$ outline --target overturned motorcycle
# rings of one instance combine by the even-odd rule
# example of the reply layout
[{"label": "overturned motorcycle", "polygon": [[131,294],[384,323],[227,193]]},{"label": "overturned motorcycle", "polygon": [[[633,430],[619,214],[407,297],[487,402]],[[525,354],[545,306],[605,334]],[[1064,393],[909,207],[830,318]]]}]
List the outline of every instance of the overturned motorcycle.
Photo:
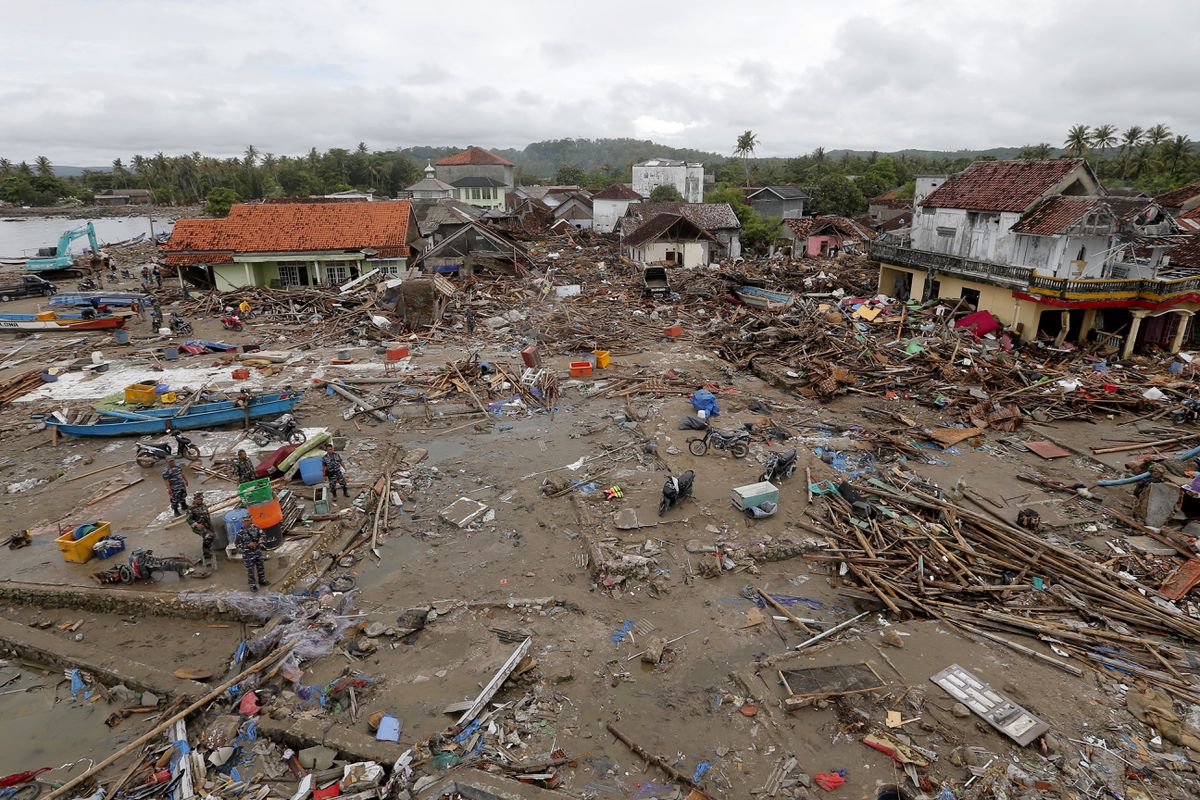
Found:
[{"label": "overturned motorcycle", "polygon": [[668,477],[663,487],[658,512],[660,516],[674,506],[682,503],[691,493],[695,474],[693,470],[687,470],[677,476]]},{"label": "overturned motorcycle", "polygon": [[180,557],[172,557],[162,558],[154,556],[152,550],[144,549],[134,549],[129,557],[127,564],[121,564],[93,574],[100,584],[130,584],[138,580],[161,581],[167,572],[174,572],[182,579],[195,565],[190,560]]}]

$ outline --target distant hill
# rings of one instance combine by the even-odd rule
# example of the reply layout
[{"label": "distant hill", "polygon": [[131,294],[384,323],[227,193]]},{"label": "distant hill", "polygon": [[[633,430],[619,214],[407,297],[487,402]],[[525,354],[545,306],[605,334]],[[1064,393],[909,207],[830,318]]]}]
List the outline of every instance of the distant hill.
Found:
[{"label": "distant hill", "polygon": [[[873,154],[897,157],[901,156],[934,160],[974,159],[991,156],[999,160],[1015,159],[1021,154],[1022,147],[997,147],[986,149],[967,149],[952,151],[913,149],[906,149],[894,151],[876,151],[841,149],[826,151],[827,158],[839,159],[848,154],[853,157],[867,158]],[[1057,149],[1051,149],[1050,158],[1058,158],[1062,151]]]},{"label": "distant hill", "polygon": [[62,178],[75,177],[82,175],[84,171],[99,172],[111,172],[111,166],[91,166],[87,167],[79,166],[59,165],[55,164],[53,170],[55,175]]}]

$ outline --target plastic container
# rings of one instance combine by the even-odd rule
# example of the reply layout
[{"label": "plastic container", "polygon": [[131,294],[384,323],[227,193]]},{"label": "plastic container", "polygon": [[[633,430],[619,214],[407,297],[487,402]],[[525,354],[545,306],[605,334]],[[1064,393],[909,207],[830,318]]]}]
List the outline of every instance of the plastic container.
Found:
[{"label": "plastic container", "polygon": [[116,554],[125,550],[125,537],[120,535],[114,535],[109,537],[102,539],[93,546],[93,551],[96,557],[100,559],[106,559]]},{"label": "plastic container", "polygon": [[164,346],[162,356],[164,360],[172,361],[179,359],[179,348],[176,346]]},{"label": "plastic container", "polygon": [[264,534],[263,541],[263,545],[266,549],[271,550],[278,548],[283,542],[283,534],[282,521],[273,525],[266,527],[261,526]]},{"label": "plastic container", "polygon": [[41,374],[42,382],[50,383],[57,382],[59,378],[57,373],[48,371]]},{"label": "plastic container", "polygon": [[238,485],[238,495],[244,505],[249,506],[265,502],[271,499],[272,495],[269,478],[261,478]]},{"label": "plastic container", "polygon": [[130,333],[127,329],[119,328],[114,331],[114,343],[118,345],[127,345],[130,341]]},{"label": "plastic container", "polygon": [[104,357],[102,351],[92,351],[91,356],[91,360],[92,364],[98,364],[103,363]]},{"label": "plastic container", "polygon": [[593,364],[589,361],[584,362],[570,362],[569,367],[569,373],[571,377],[586,377],[591,375],[593,370]]},{"label": "plastic container", "polygon": [[250,520],[260,528],[265,530],[270,527],[279,524],[283,518],[281,507],[278,499],[272,499],[263,503],[247,506]]},{"label": "plastic container", "polygon": [[682,324],[677,322],[665,329],[664,334],[669,338],[675,338],[682,335],[683,328]]},{"label": "plastic container", "polygon": [[231,375],[234,380],[247,380],[250,376],[250,372],[248,368],[237,368],[232,371]]},{"label": "plastic container", "polygon": [[386,360],[392,362],[401,360],[409,356],[409,348],[406,346],[400,346],[398,347],[390,348],[386,350]]},{"label": "plastic container", "polygon": [[177,402],[178,398],[177,392],[172,391],[163,393],[159,397],[159,401],[163,404],[169,405]]},{"label": "plastic container", "polygon": [[321,457],[309,457],[301,460],[298,465],[301,478],[305,484],[310,486],[322,483],[324,479]]},{"label": "plastic container", "polygon": [[156,398],[155,385],[151,384],[133,384],[125,388],[124,395],[126,403],[140,405],[149,405],[154,403]]},{"label": "plastic container", "polygon": [[228,542],[235,542],[237,535],[245,525],[245,521],[249,518],[249,512],[245,509],[236,509],[225,513],[224,518],[225,527]]},{"label": "plastic container", "polygon": [[596,350],[592,352],[595,356],[595,364],[596,368],[603,369],[608,367],[611,363],[611,355],[610,351],[602,350]]},{"label": "plastic container", "polygon": [[107,522],[94,523],[96,527],[81,538],[75,539],[75,529],[63,534],[55,539],[65,561],[73,563],[87,563],[95,554],[92,546],[102,539],[108,538],[111,532],[111,525]]}]

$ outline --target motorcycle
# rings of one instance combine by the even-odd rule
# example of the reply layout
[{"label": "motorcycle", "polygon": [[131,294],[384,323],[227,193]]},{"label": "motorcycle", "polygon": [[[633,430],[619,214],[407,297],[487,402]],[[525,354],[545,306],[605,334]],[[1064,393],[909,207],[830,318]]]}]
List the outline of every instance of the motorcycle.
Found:
[{"label": "motorcycle", "polygon": [[250,439],[260,446],[266,446],[271,442],[276,440],[291,444],[300,444],[306,442],[306,435],[299,428],[294,417],[290,414],[285,414],[275,422],[260,421],[256,422],[250,434]]},{"label": "motorcycle", "polygon": [[97,282],[90,278],[84,278],[78,282],[77,287],[79,291],[91,291],[97,289]]},{"label": "motorcycle", "polygon": [[713,429],[709,429],[702,438],[693,438],[688,440],[688,449],[693,455],[702,456],[706,454],[711,446],[719,450],[729,450],[735,458],[743,458],[748,455],[750,434],[745,431],[724,432]]},{"label": "motorcycle", "polygon": [[673,507],[680,504],[691,495],[695,474],[693,470],[687,470],[678,476],[670,476],[664,484],[658,512],[660,516]]},{"label": "motorcycle", "polygon": [[1189,422],[1194,423],[1200,421],[1200,400],[1188,398],[1181,401],[1180,407],[1175,410],[1172,414],[1172,421],[1176,424],[1181,424]]},{"label": "motorcycle", "polygon": [[759,478],[760,482],[773,481],[790,477],[794,474],[796,467],[797,450],[793,448],[784,452],[772,452],[769,460],[764,471]]},{"label": "motorcycle", "polygon": [[182,557],[172,557],[162,558],[154,556],[151,549],[135,549],[129,557],[128,563],[114,566],[106,570],[94,573],[94,577],[102,584],[130,584],[137,580],[161,581],[167,572],[174,572],[181,578],[195,566],[192,562]]},{"label": "motorcycle", "polygon": [[235,314],[233,315],[225,315],[221,320],[224,330],[242,331],[244,326],[242,322],[238,316]]},{"label": "motorcycle", "polygon": [[176,312],[172,311],[170,314],[170,320],[169,324],[173,333],[183,335],[189,335],[193,333],[193,327],[189,322]]},{"label": "motorcycle", "polygon": [[201,456],[199,449],[192,444],[190,440],[177,431],[171,430],[166,434],[174,439],[176,446],[175,453],[171,452],[170,442],[147,443],[135,443],[136,452],[135,457],[137,464],[144,467],[152,467],[157,463],[171,457],[185,457],[192,460],[198,460]]}]

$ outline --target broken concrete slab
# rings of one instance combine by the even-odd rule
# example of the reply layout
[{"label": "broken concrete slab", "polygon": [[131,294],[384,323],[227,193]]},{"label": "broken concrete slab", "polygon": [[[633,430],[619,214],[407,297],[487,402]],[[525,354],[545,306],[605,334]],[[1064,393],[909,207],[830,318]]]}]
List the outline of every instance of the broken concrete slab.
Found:
[{"label": "broken concrete slab", "polygon": [[1161,528],[1174,514],[1180,502],[1182,492],[1178,486],[1168,483],[1149,483],[1137,500],[1136,512],[1140,520],[1147,526],[1153,528]]},{"label": "broken concrete slab", "polygon": [[417,798],[427,800],[436,798],[460,796],[466,800],[548,800],[561,799],[561,794],[534,786],[517,782],[476,770],[472,770],[469,775],[459,775],[451,776],[427,785],[417,792]]}]

